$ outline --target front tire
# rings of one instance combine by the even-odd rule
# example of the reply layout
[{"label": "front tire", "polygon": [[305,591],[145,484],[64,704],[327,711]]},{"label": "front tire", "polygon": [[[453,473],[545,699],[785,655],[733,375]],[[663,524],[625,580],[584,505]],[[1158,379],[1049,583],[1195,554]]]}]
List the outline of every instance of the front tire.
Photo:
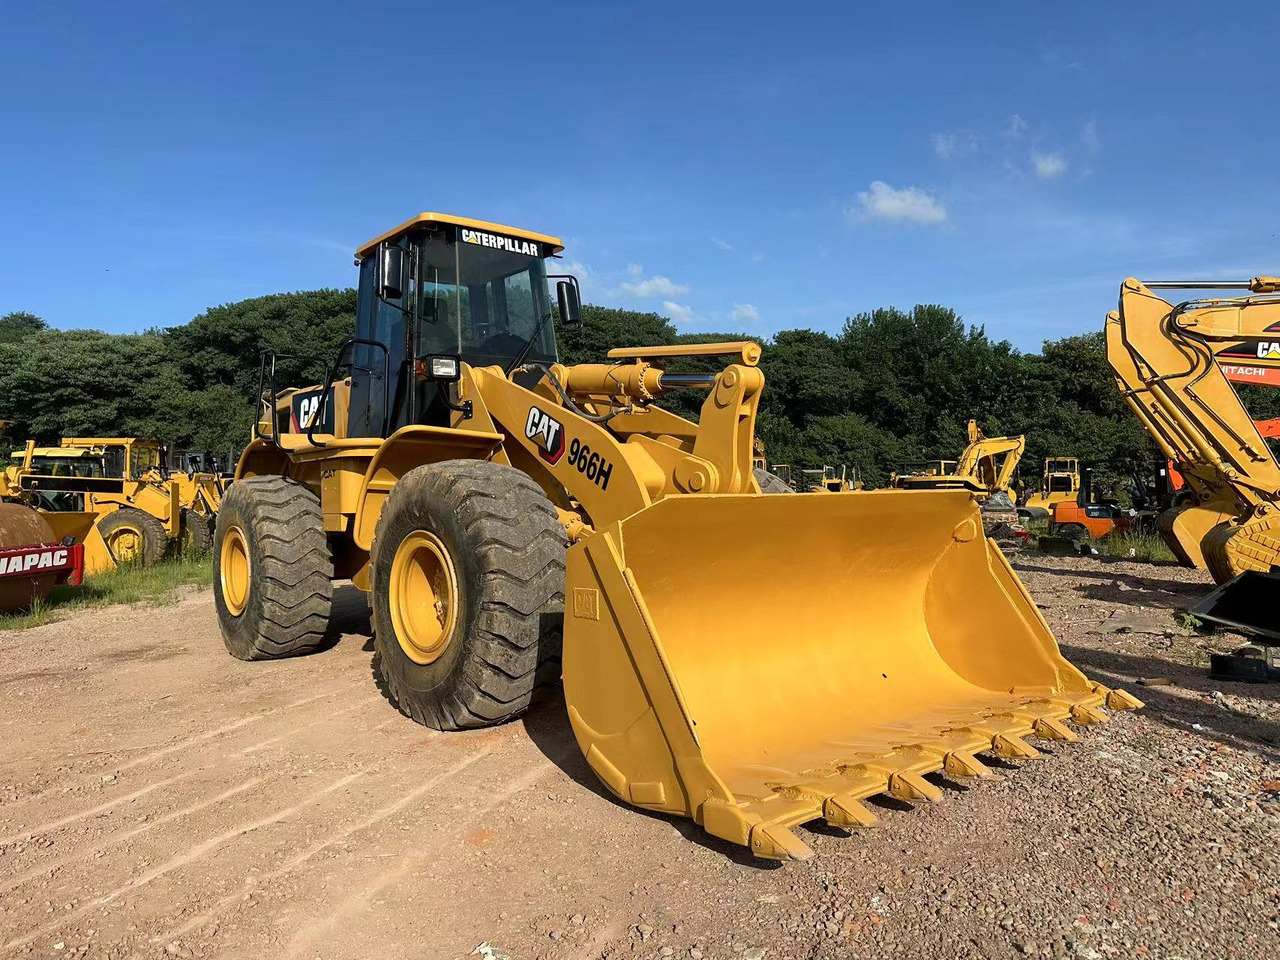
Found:
[{"label": "front tire", "polygon": [[99,519],[96,527],[112,557],[118,565],[134,563],[147,566],[159,563],[168,551],[169,541],[163,524],[160,520],[140,509],[129,507],[123,507]]},{"label": "front tire", "polygon": [[559,660],[562,633],[567,536],[555,508],[530,476],[507,466],[486,461],[456,460],[418,467],[406,473],[394,486],[381,513],[372,550],[375,646],[380,674],[396,707],[416,721],[438,730],[458,730],[499,724],[520,715],[530,704],[540,672]]},{"label": "front tire", "polygon": [[311,652],[324,641],[331,611],[333,566],[318,498],[305,485],[281,476],[253,477],[233,484],[222,501],[214,536],[213,569],[215,603],[224,643],[231,654],[241,660],[273,659]]}]

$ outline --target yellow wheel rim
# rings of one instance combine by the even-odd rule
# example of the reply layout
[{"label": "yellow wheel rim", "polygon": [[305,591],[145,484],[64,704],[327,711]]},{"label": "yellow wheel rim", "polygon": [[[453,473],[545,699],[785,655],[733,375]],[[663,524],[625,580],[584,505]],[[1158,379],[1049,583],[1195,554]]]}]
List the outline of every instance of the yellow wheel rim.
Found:
[{"label": "yellow wheel rim", "polygon": [[127,563],[140,559],[144,552],[144,537],[142,531],[135,527],[125,525],[116,528],[108,534],[107,545],[117,563]]},{"label": "yellow wheel rim", "polygon": [[418,529],[402,540],[393,559],[389,587],[389,608],[397,640],[405,655],[418,664],[429,664],[439,658],[447,648],[456,620],[458,603],[457,576],[448,551],[436,536]]},{"label": "yellow wheel rim", "polygon": [[251,562],[246,538],[240,527],[232,526],[226,532],[221,545],[220,556],[220,587],[224,602],[231,615],[238,616],[244,611],[247,603],[251,574]]}]

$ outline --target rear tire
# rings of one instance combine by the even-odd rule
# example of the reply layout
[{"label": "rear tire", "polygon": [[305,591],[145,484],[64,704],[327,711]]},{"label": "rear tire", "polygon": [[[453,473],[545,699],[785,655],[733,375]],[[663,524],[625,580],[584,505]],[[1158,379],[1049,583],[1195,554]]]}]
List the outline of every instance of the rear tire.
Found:
[{"label": "rear tire", "polygon": [[753,468],[753,475],[763,494],[790,494],[795,492],[786,482],[776,475],[759,468]]},{"label": "rear tire", "polygon": [[455,460],[414,468],[396,482],[381,513],[372,550],[375,646],[380,674],[396,707],[416,721],[442,731],[482,727],[511,720],[528,707],[541,674],[553,672],[557,680],[563,624],[566,535],[555,508],[532,478],[510,467],[485,461]]},{"label": "rear tire", "polygon": [[331,611],[333,567],[318,497],[303,484],[277,476],[244,479],[231,486],[222,501],[213,541],[214,598],[224,643],[231,654],[241,660],[273,659],[311,652],[324,641]]},{"label": "rear tire", "polygon": [[129,507],[123,507],[99,519],[96,527],[116,564],[137,563],[145,567],[161,562],[168,550],[169,540],[163,524],[160,520],[140,509]]}]

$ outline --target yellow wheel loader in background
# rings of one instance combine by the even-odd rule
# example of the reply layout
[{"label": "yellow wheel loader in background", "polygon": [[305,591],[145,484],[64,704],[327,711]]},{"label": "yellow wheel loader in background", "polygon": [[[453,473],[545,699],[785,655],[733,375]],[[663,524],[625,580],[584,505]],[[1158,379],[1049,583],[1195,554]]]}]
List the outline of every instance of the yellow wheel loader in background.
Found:
[{"label": "yellow wheel loader in background", "polygon": [[[1280,527],[1276,507],[1280,497],[1280,466],[1224,373],[1216,356],[1228,348],[1273,341],[1280,326],[1280,279],[1260,277],[1250,281],[1170,281],[1146,284],[1131,278],[1122,284],[1119,310],[1107,315],[1108,354],[1117,382],[1133,410],[1185,478],[1195,497],[1193,504],[1167,511],[1159,528],[1179,556],[1197,565],[1202,561],[1220,584],[1246,570],[1269,571],[1280,559]],[[1174,305],[1152,292],[1159,289],[1247,289],[1254,294],[1246,297],[1194,299]]]},{"label": "yellow wheel loader in background", "polygon": [[84,511],[97,516],[95,528],[105,550],[90,546],[86,554],[86,572],[92,576],[124,562],[156,563],[166,555],[174,543],[187,552],[204,553],[211,547],[213,522],[221,499],[222,483],[215,474],[168,472],[162,466],[163,450],[157,441],[125,437],[106,438],[63,438],[58,447],[38,447],[29,441],[21,463],[5,470],[5,497],[24,501],[48,513]]},{"label": "yellow wheel loader in background", "polygon": [[[219,511],[214,546],[215,602],[225,644],[233,656],[252,661],[309,652],[327,631],[334,579],[348,578],[372,595],[376,666],[396,706],[417,721],[445,731],[504,722],[526,709],[538,678],[561,679],[572,730],[590,767],[617,797],[644,809],[691,817],[709,832],[767,857],[804,859],[812,852],[791,828],[818,818],[846,828],[875,820],[862,800],[880,793],[911,801],[937,800],[942,792],[923,775],[989,776],[979,753],[1019,758],[1037,755],[1024,738],[1074,739],[1064,721],[1090,724],[1137,701],[1092,682],[1064,659],[1031,598],[982,529],[978,505],[968,489],[762,496],[752,465],[755,418],[764,383],[754,342],[613,349],[607,362],[566,366],[557,362],[548,279],[554,280],[561,320],[578,322],[576,280],[547,274],[547,261],[563,249],[558,239],[498,224],[426,212],[361,247],[357,330],[342,346],[310,415],[282,432],[270,352],[262,359],[263,414]],[[671,414],[656,402],[673,389],[706,393],[697,424]],[[669,361],[690,356],[722,358],[719,373],[668,372]],[[348,415],[324,420],[338,393]]]},{"label": "yellow wheel loader in background", "polygon": [[1040,488],[1036,493],[1026,498],[1019,508],[1019,512],[1031,519],[1042,519],[1050,517],[1054,503],[1077,501],[1081,490],[1079,461],[1077,457],[1063,457],[1049,457],[1045,459]]},{"label": "yellow wheel loader in background", "polygon": [[[838,468],[824,464],[821,468],[802,470],[801,474],[807,486],[807,492],[841,492],[860,491],[864,489],[864,484],[856,467],[851,471],[846,465]],[[771,492],[762,485],[762,492]]]}]

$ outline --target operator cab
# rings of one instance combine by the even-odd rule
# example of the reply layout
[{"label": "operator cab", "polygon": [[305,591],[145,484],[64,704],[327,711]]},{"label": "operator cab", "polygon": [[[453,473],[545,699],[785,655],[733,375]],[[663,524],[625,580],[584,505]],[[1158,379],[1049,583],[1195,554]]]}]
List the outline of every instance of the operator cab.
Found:
[{"label": "operator cab", "polygon": [[[352,355],[347,437],[383,437],[408,424],[449,425],[452,417],[451,382],[457,379],[458,360],[474,367],[499,366],[505,371],[526,364],[552,364],[557,360],[546,260],[564,249],[559,239],[503,225],[434,213],[423,213],[357,249],[360,272],[356,341]],[[557,295],[562,321],[576,323],[580,309],[577,281],[568,276],[558,278]],[[542,376],[538,371],[518,375],[516,380],[530,386]]]}]

